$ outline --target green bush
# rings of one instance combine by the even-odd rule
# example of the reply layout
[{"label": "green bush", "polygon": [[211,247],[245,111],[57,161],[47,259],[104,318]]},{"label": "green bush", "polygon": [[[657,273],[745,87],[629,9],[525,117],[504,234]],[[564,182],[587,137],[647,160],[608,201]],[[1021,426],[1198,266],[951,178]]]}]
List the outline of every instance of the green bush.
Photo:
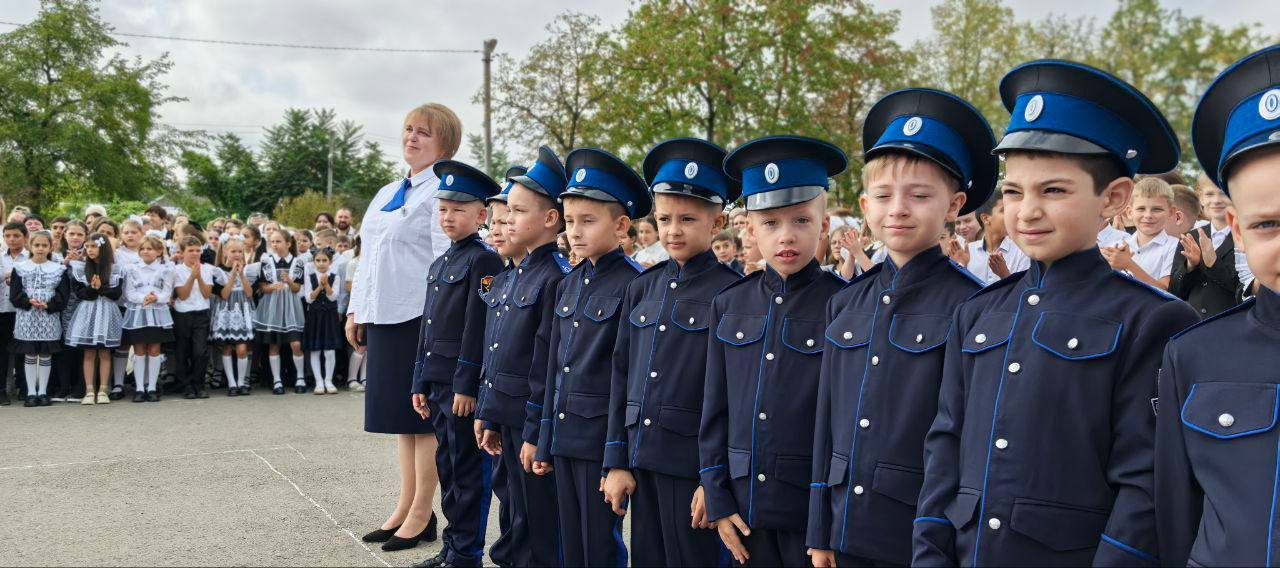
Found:
[{"label": "green bush", "polygon": [[345,207],[350,208],[355,216],[364,211],[352,200],[345,196],[335,195],[327,198],[323,193],[308,191],[300,195],[286,198],[279,203],[271,214],[271,218],[284,226],[293,228],[308,229],[313,228],[316,215],[321,212],[335,213],[337,209]]}]

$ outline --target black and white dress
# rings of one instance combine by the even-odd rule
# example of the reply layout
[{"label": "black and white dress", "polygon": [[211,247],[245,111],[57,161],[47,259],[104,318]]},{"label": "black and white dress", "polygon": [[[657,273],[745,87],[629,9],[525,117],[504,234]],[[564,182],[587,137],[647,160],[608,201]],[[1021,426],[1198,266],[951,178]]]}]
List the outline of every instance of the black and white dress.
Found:
[{"label": "black and white dress", "polygon": [[[211,324],[211,339],[214,343],[227,345],[253,342],[255,306],[253,298],[252,288],[260,277],[261,266],[258,262],[244,265],[244,275],[250,285],[247,290],[240,278],[232,279],[232,271],[228,268],[220,268],[214,275]],[[232,288],[226,300],[222,299],[222,292],[228,285]]]},{"label": "black and white dress", "polygon": [[101,348],[117,348],[121,343],[123,317],[117,304],[118,299],[123,296],[123,276],[118,265],[113,265],[109,277],[100,279],[100,287],[96,290],[90,285],[92,278],[85,274],[83,261],[73,265],[70,280],[72,296],[78,298],[79,302],[66,326],[65,341],[66,345],[74,347]]},{"label": "black and white dress", "polygon": [[[56,353],[62,349],[62,320],[60,311],[64,308],[69,291],[65,268],[60,262],[49,260],[41,263],[25,260],[16,264],[11,274],[10,287],[10,300],[17,309],[15,320],[13,353],[42,355]],[[30,302],[34,300],[44,302],[48,305],[47,309],[34,308]]]},{"label": "black and white dress", "polygon": [[[174,288],[174,280],[172,266],[157,258],[149,264],[142,261],[131,264],[125,268],[125,292],[126,308],[122,324],[123,332],[122,340],[128,344],[154,344],[174,341],[173,322],[169,304]],[[145,298],[154,292],[156,300],[150,304],[144,305]]]},{"label": "black and white dress", "polygon": [[279,290],[263,292],[256,305],[254,327],[259,336],[259,341],[270,345],[297,341],[301,341],[305,325],[303,304],[300,295],[286,286],[291,283],[302,284],[304,266],[292,254],[281,258],[272,253],[267,253],[260,262],[259,284],[285,283],[286,287]]},{"label": "black and white dress", "polygon": [[[305,351],[313,352],[339,349],[345,341],[338,317],[337,305],[338,291],[342,285],[342,279],[333,271],[323,274],[314,271],[307,275],[303,290],[308,301],[303,346]],[[310,301],[311,293],[319,287],[321,277],[328,281],[332,294],[320,293],[314,301]]]}]

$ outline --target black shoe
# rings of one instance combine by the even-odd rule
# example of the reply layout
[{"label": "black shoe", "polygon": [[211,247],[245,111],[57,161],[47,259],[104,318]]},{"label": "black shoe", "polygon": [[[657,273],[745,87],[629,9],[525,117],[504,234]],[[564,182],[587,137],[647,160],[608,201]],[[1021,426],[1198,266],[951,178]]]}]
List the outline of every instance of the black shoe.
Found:
[{"label": "black shoe", "polygon": [[227,389],[227,395],[228,397],[232,397],[239,396],[239,391],[238,387],[232,387]]},{"label": "black shoe", "polygon": [[146,402],[146,394],[142,391],[136,391],[133,397],[132,402],[137,403]]},{"label": "black shoe", "polygon": [[438,537],[437,524],[437,517],[433,511],[428,524],[420,536],[420,539],[426,542],[432,542],[436,541]]},{"label": "black shoe", "polygon": [[187,390],[183,396],[184,399],[191,400],[197,398],[197,393],[193,390]]},{"label": "black shoe", "polygon": [[294,390],[295,394],[305,394],[308,390],[306,386],[304,385],[295,385]]},{"label": "black shoe", "polygon": [[415,547],[420,542],[434,542],[437,538],[436,516],[433,512],[428,524],[418,535],[407,539],[398,537],[393,534],[387,542],[383,544],[382,549],[387,552],[407,549]]},{"label": "black shoe", "polygon": [[2,391],[4,386],[0,385],[0,406],[8,406],[12,403],[7,393]]},{"label": "black shoe", "polygon": [[25,398],[24,407],[30,408],[39,406],[39,397],[33,395]]},{"label": "black shoe", "polygon": [[161,399],[158,391],[148,391],[145,395],[145,400],[148,402],[157,402]]},{"label": "black shoe", "polygon": [[199,388],[196,392],[196,398],[201,399],[205,399],[209,398],[209,397],[208,393],[204,390]]},{"label": "black shoe", "polygon": [[447,559],[448,547],[442,547],[441,551],[434,556],[416,564],[412,564],[413,568],[436,568],[444,565]]},{"label": "black shoe", "polygon": [[40,406],[45,407],[51,406],[52,402],[48,394],[42,395],[38,397]]},{"label": "black shoe", "polygon": [[118,386],[113,386],[108,395],[108,400],[114,401],[121,400],[124,396],[123,388]]},{"label": "black shoe", "polygon": [[282,395],[286,393],[282,384],[278,384],[273,387],[272,393],[275,395]]},{"label": "black shoe", "polygon": [[243,386],[239,388],[239,392],[240,396],[247,396],[251,394],[251,388],[248,386]]},{"label": "black shoe", "polygon": [[363,542],[380,543],[387,542],[401,526],[397,526],[390,529],[379,529],[365,534],[362,538]]}]

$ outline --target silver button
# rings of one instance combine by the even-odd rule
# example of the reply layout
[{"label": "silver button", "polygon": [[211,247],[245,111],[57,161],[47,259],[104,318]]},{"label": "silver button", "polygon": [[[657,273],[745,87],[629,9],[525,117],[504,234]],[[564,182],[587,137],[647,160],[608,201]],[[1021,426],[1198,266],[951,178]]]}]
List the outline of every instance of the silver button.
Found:
[{"label": "silver button", "polygon": [[651,419],[646,418],[645,420],[644,418],[643,424],[646,426],[650,426],[651,424]]},{"label": "silver button", "polygon": [[974,339],[976,343],[981,344],[985,343],[987,339],[987,337],[985,334],[979,333]]},{"label": "silver button", "polygon": [[488,382],[487,385],[489,388],[493,387],[493,383],[492,382]]},{"label": "silver button", "polygon": [[526,297],[524,296],[523,295],[520,299],[521,302],[525,301]]},{"label": "silver button", "polygon": [[846,340],[851,340],[853,336],[853,334],[849,331],[847,331],[843,333],[843,338]]},{"label": "silver button", "polygon": [[498,311],[494,313],[495,317],[500,317],[502,312]]},{"label": "silver button", "polygon": [[1008,448],[1008,441],[1002,438],[996,440],[995,444],[996,448],[1002,450]]},{"label": "silver button", "polygon": [[597,312],[597,316],[600,317],[602,314],[603,313],[602,310],[598,310]]},{"label": "silver button", "polygon": [[1015,374],[1019,373],[1021,369],[1021,365],[1017,362],[1009,363],[1008,370],[1010,373]]},{"label": "silver button", "polygon": [[1028,304],[1032,306],[1037,306],[1040,301],[1040,296],[1033,294],[1028,297],[1027,300]]},{"label": "silver button", "polygon": [[673,282],[670,283],[669,286],[671,289],[676,289],[677,287],[677,283],[673,281]]},{"label": "silver button", "polygon": [[523,273],[523,269],[521,268],[522,269],[518,269],[518,274],[522,274]]},{"label": "silver button", "polygon": [[1074,350],[1078,348],[1079,342],[1077,338],[1072,338],[1068,341],[1067,346],[1068,348]]},{"label": "silver button", "polygon": [[432,352],[427,352],[426,355],[428,357],[430,357],[432,354]]},{"label": "silver button", "polygon": [[647,317],[643,315],[639,318],[641,323],[643,323],[647,321]]},{"label": "silver button", "polygon": [[872,356],[871,361],[871,365],[874,366],[878,366],[880,360],[878,356]]},{"label": "silver button", "polygon": [[429,318],[427,321],[428,326],[429,325],[432,324],[432,319]]},{"label": "silver button", "polygon": [[807,339],[805,343],[807,347],[813,347],[815,344],[815,340],[811,339]]},{"label": "silver button", "polygon": [[764,482],[766,479],[766,475],[762,473],[758,474],[757,478],[759,482]]},{"label": "silver button", "polygon": [[739,331],[740,332],[736,332],[735,337],[738,339],[743,339],[745,336],[743,332]]},{"label": "silver button", "polygon": [[763,420],[767,420],[767,414],[763,412],[760,412],[758,416],[760,420],[765,421]]},{"label": "silver button", "polygon": [[1001,521],[997,518],[992,517],[988,522],[989,527],[993,530],[999,530],[1001,526]]},{"label": "silver button", "polygon": [[570,368],[569,366],[565,366],[564,368],[563,366],[563,372],[567,374],[568,373],[570,372]]},{"label": "silver button", "polygon": [[565,419],[565,415],[564,413],[560,413],[559,412],[558,417],[560,420],[564,420]]},{"label": "silver button", "polygon": [[503,294],[501,298],[504,300],[507,298],[507,294]]},{"label": "silver button", "polygon": [[579,327],[579,323],[578,321],[574,321],[572,325],[576,328]]},{"label": "silver button", "polygon": [[888,305],[891,301],[891,299],[889,295],[884,295],[882,298],[882,303]]},{"label": "silver button", "polygon": [[651,379],[652,378],[656,378],[658,375],[659,374],[655,371],[651,371],[649,375]]},{"label": "silver button", "polygon": [[858,485],[854,486],[853,491],[855,495],[861,495],[864,493],[864,489],[862,485]]},{"label": "silver button", "polygon": [[923,342],[924,338],[923,334],[918,334],[915,339],[915,343],[919,344]]},{"label": "silver button", "polygon": [[661,325],[660,325],[658,329],[661,333],[662,332],[666,331],[667,328],[666,328],[665,324]]},{"label": "silver button", "polygon": [[444,256],[443,259],[443,260],[447,262],[448,260],[448,256]]},{"label": "silver button", "polygon": [[499,345],[499,344],[495,342],[492,346],[492,349],[496,349]]},{"label": "silver button", "polygon": [[784,300],[783,299],[781,296],[777,296],[776,298],[775,296],[775,303],[778,304],[782,304]]},{"label": "silver button", "polygon": [[689,323],[690,325],[694,325],[696,320],[696,318],[692,317],[690,318],[689,319]]},{"label": "silver button", "polygon": [[765,357],[767,361],[768,360],[770,361],[774,360],[775,357],[773,353],[767,353]]},{"label": "silver button", "polygon": [[590,284],[590,279],[588,278],[584,278],[584,284]]},{"label": "silver button", "polygon": [[1220,425],[1224,428],[1229,428],[1233,426],[1234,422],[1234,418],[1231,414],[1227,413],[1223,413],[1218,417],[1218,421]]},{"label": "silver button", "polygon": [[509,305],[506,306],[504,306],[504,310],[507,311],[511,310]]},{"label": "silver button", "polygon": [[[568,312],[570,308],[567,306],[563,306],[562,308],[562,312]],[[523,297],[522,300],[523,302]]]},{"label": "silver button", "polygon": [[864,429],[868,428],[870,424],[870,423],[869,419],[864,418],[859,421],[859,426]]}]

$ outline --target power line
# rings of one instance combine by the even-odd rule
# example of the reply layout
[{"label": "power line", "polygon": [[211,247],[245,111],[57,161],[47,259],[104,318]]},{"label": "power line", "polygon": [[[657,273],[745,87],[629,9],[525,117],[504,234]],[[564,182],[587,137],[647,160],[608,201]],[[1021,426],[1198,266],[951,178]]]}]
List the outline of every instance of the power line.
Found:
[{"label": "power line", "polygon": [[[392,53],[442,53],[461,54],[482,53],[482,50],[469,49],[419,49],[397,48],[380,48],[299,44],[264,42],[255,42],[183,37],[119,32],[113,31],[107,33],[112,36],[208,44],[241,46],[332,51],[363,52]],[[0,21],[0,24],[18,27],[25,25],[20,23],[5,21]]]}]

